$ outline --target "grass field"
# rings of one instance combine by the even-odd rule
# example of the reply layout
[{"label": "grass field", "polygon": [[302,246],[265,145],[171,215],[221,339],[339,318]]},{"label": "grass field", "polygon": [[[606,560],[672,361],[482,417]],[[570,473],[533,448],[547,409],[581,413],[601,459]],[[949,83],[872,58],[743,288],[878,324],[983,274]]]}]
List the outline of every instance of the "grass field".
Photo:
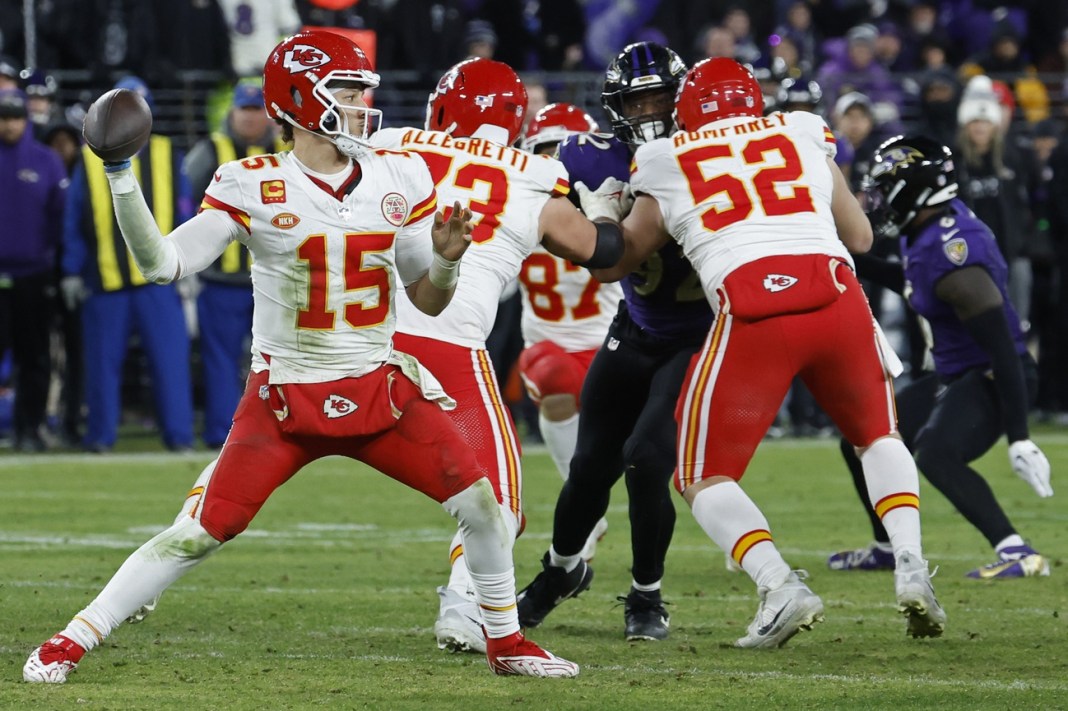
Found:
[{"label": "grass field", "polygon": [[[681,504],[664,590],[672,615],[672,637],[664,643],[627,644],[622,637],[622,610],[614,600],[629,588],[629,535],[624,488],[617,488],[609,514],[610,529],[597,554],[593,589],[554,612],[530,637],[584,666],[578,680],[505,679],[491,676],[482,657],[437,651],[431,631],[437,608],[436,586],[445,582],[451,520],[436,504],[359,465],[335,458],[312,465],[274,495],[248,532],[173,586],[154,615],[141,625],[123,627],[84,660],[68,685],[47,687],[22,683],[20,670],[28,653],[88,602],[132,550],[171,521],[189,486],[211,455],[120,454],[107,456],[0,456],[0,709],[176,709],[553,709],[696,709],[729,708],[1068,709],[1068,505],[1068,435],[1042,432],[1035,437],[1053,462],[1056,497],[1041,501],[1009,471],[1002,445],[980,463],[1019,530],[1055,561],[1050,578],[984,583],[964,578],[966,571],[992,558],[987,543],[924,482],[922,507],[927,555],[939,567],[935,586],[950,618],[947,633],[938,640],[909,640],[893,603],[892,575],[884,573],[833,573],[823,563],[829,551],[867,543],[870,533],[834,443],[786,440],[764,444],[743,483],[767,515],[781,549],[792,564],[811,571],[810,585],[826,601],[826,622],[774,652],[731,649],[757,607],[749,578],[725,571],[722,558]],[[540,568],[559,482],[547,454],[525,456],[528,528],[516,545],[517,581],[525,585]]]}]

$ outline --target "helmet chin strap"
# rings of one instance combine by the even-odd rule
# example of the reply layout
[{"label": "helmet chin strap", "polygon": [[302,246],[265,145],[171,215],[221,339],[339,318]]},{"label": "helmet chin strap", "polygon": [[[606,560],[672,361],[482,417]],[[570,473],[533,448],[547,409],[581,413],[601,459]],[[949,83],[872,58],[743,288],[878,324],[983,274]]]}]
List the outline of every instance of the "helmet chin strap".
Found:
[{"label": "helmet chin strap", "polygon": [[367,150],[368,145],[348,135],[339,135],[331,139],[338,151],[348,157],[354,159]]},{"label": "helmet chin strap", "polygon": [[354,160],[368,150],[369,144],[353,137],[347,134],[329,135],[320,131],[312,131],[291,120],[287,121],[297,129],[318,137],[324,138],[334,144],[335,148],[343,155]]},{"label": "helmet chin strap", "polygon": [[[354,159],[366,152],[370,144],[364,139],[355,137],[349,130],[349,116],[338,106],[333,107],[334,114],[340,121],[340,130],[335,134],[325,133],[321,134],[333,143],[340,153],[349,158]],[[371,110],[365,110],[365,121],[371,122]],[[365,124],[365,132],[367,127]]]}]

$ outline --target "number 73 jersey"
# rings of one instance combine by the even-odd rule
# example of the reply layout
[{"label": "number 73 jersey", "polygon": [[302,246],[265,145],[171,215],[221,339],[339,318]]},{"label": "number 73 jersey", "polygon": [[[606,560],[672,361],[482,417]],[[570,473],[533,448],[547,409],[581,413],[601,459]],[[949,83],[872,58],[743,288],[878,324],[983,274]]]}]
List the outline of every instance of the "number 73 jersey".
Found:
[{"label": "number 73 jersey", "polygon": [[456,290],[450,303],[442,313],[433,318],[422,313],[402,296],[398,301],[398,332],[441,340],[472,348],[482,348],[493,324],[501,294],[517,277],[524,259],[541,243],[539,217],[548,200],[566,195],[570,190],[565,169],[560,162],[547,156],[535,155],[480,138],[454,138],[445,133],[408,128],[388,128],[376,132],[371,139],[375,146],[417,153],[426,163],[434,180],[440,206],[449,209],[456,201],[473,212],[472,242],[462,259]]},{"label": "number 73 jersey", "polygon": [[680,245],[699,276],[711,303],[717,304],[716,291],[728,274],[740,266],[773,255],[828,254],[853,263],[838,236],[830,209],[834,180],[826,158],[835,156],[835,139],[821,118],[805,111],[775,112],[765,117],[735,117],[712,122],[698,131],[684,132],[640,146],[635,155],[635,171],[631,179],[633,191],[654,196],[664,217],[666,230]]}]

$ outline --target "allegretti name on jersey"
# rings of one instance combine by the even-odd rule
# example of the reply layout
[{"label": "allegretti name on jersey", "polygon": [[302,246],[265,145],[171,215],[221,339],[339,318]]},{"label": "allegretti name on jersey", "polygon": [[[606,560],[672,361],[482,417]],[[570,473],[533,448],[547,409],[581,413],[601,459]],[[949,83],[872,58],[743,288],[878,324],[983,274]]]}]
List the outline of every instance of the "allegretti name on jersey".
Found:
[{"label": "allegretti name on jersey", "polygon": [[443,133],[421,131],[417,129],[410,129],[403,134],[400,143],[401,148],[410,148],[417,151],[419,147],[431,147],[448,148],[465,152],[470,155],[485,158],[489,158],[506,163],[523,172],[526,168],[531,154],[516,149],[479,138],[455,138]]},{"label": "allegretti name on jersey", "polygon": [[677,147],[685,144],[686,142],[712,138],[723,138],[728,136],[743,135],[760,131],[775,129],[786,125],[786,119],[784,114],[776,112],[768,116],[754,119],[750,121],[719,128],[709,128],[698,131],[686,132],[680,131],[673,136],[673,145]]}]

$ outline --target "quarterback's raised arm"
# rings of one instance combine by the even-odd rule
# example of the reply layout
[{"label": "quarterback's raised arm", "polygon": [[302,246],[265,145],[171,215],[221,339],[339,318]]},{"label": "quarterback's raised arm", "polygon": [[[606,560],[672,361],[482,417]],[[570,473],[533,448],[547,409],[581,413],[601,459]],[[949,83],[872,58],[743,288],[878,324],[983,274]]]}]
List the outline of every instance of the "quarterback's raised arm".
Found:
[{"label": "quarterback's raised arm", "polygon": [[167,283],[201,270],[213,262],[239,234],[241,228],[227,216],[217,211],[206,211],[179,226],[165,238],[161,233],[134,176],[129,161],[116,164],[106,164],[105,170],[110,186],[118,225],[139,269],[148,280],[157,283]]}]

